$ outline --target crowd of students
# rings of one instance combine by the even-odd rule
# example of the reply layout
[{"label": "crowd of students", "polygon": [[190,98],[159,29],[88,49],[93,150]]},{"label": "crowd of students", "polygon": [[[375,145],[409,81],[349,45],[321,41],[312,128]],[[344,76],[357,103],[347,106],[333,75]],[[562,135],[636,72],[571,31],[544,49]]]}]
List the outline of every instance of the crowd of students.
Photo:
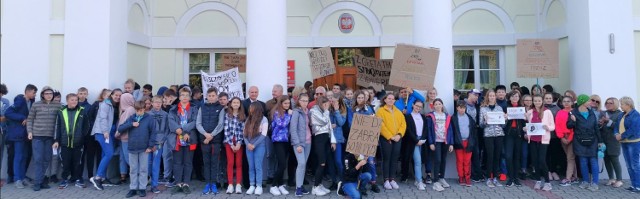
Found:
[{"label": "crowd of students", "polygon": [[[352,89],[336,84],[331,89],[306,83],[305,87],[289,88],[286,96],[282,85],[274,85],[272,91],[273,98],[265,103],[258,100],[259,89],[254,86],[248,88],[248,98],[242,100],[211,88],[205,91],[185,85],[160,88],[154,97],[151,84],[141,87],[132,79],[125,81],[123,89],[103,89],[93,104],[87,101],[89,90],[81,86],[76,93],[65,94],[65,105],[61,104],[62,94],[49,87],[42,88],[39,101],[34,101],[39,88],[30,84],[11,103],[3,97],[0,104],[2,140],[8,151],[8,181],[20,189],[30,186],[35,191],[50,188],[49,183],[57,183],[60,190],[72,185],[85,188],[84,171],[94,189],[129,183],[129,191],[125,197],[145,196],[148,184],[151,192],[160,193],[159,185],[169,187],[171,194],[192,193],[192,176],[206,183],[201,194],[219,194],[218,188],[226,188],[226,194],[263,194],[265,186],[272,195],[288,195],[290,190],[297,196],[308,194],[323,196],[334,190],[340,195],[358,198],[368,195],[367,191],[381,192],[377,179],[383,179],[382,186],[386,190],[399,189],[398,181],[407,181],[413,173],[416,189],[426,190],[429,183],[434,191],[444,191],[451,186],[444,177],[448,154],[455,152],[458,184],[468,187],[475,183],[482,183],[489,187],[522,186],[521,180],[532,179],[535,183],[534,189],[553,190],[550,180],[559,180],[562,187],[578,183],[579,187],[596,192],[600,187],[598,158],[603,158],[609,179],[604,186],[623,187],[619,157],[622,152],[631,180],[629,191],[640,193],[640,115],[629,97],[601,99],[598,95],[576,95],[571,89],[560,95],[549,85],[533,85],[531,90],[512,82],[509,92],[503,84],[484,91],[473,89],[464,94],[454,90],[454,113],[448,113],[436,89],[428,90],[426,100],[418,90],[402,88],[394,94],[368,88]],[[378,151],[375,157],[345,152],[354,114],[380,117],[382,121]],[[525,107],[525,119],[510,118],[506,111],[513,107]],[[528,135],[527,123],[541,123],[544,135]],[[489,114],[504,114],[504,124],[489,123]],[[0,97],[7,94],[7,87],[2,83]],[[118,157],[116,169],[110,162],[113,157]],[[326,178],[333,184],[327,189],[323,184]],[[308,183],[312,184],[311,191],[304,187]],[[309,173],[313,178],[304,179]],[[112,176],[118,176],[114,184]],[[377,177],[381,169],[382,178]]]}]

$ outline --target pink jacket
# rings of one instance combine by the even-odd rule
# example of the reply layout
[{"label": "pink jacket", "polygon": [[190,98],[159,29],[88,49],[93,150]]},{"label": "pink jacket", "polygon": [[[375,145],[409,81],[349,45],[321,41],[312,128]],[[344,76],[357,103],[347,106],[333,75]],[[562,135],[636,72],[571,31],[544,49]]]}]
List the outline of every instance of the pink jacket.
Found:
[{"label": "pink jacket", "polygon": [[[550,110],[546,109],[543,114],[542,123],[548,127],[548,131],[546,131],[545,135],[542,136],[542,141],[541,139],[542,144],[549,144],[551,136],[551,131],[555,131],[555,123],[553,114]],[[527,110],[526,119],[528,121],[532,120],[533,109],[528,111]]]}]

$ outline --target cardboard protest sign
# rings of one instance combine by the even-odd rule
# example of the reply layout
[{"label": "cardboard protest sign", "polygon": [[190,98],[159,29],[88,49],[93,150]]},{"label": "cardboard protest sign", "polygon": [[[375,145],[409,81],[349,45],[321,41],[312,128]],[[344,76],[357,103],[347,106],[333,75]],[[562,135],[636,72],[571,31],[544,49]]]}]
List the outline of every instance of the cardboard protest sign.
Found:
[{"label": "cardboard protest sign", "polygon": [[542,123],[526,123],[526,127],[527,131],[526,134],[531,136],[532,135],[545,135],[546,131],[544,130],[543,125]]},{"label": "cardboard protest sign", "polygon": [[223,54],[222,57],[222,71],[231,69],[238,66],[239,72],[246,72],[246,55],[234,54]]},{"label": "cardboard protest sign", "polygon": [[405,88],[408,87],[421,90],[429,90],[433,88],[440,51],[436,48],[426,48],[403,44],[398,44],[395,50],[390,77],[389,84]]},{"label": "cardboard protest sign", "polygon": [[[244,99],[244,94],[242,88],[242,84],[241,80],[239,76],[238,68],[234,68],[232,69],[210,75],[201,71],[202,83],[202,88],[205,93],[209,88],[214,87],[218,89],[218,93],[222,92],[226,92],[229,96],[229,98],[238,97],[241,99]],[[202,95],[205,99],[206,102],[206,95]]]},{"label": "cardboard protest sign", "polygon": [[508,119],[510,120],[515,119],[526,119],[525,116],[525,107],[508,107],[507,110]]},{"label": "cardboard protest sign", "polygon": [[392,60],[379,60],[361,55],[353,55],[353,61],[354,65],[357,69],[357,85],[368,87],[371,83],[375,84],[388,85],[390,75],[391,71]]},{"label": "cardboard protest sign", "polygon": [[559,78],[559,41],[556,39],[519,39],[516,46],[517,54],[517,76],[520,78]]},{"label": "cardboard protest sign", "polygon": [[327,76],[336,73],[336,69],[330,47],[324,47],[322,48],[314,49],[308,51],[310,62],[312,74],[313,78],[315,79]]},{"label": "cardboard protest sign", "polygon": [[351,129],[347,143],[346,151],[355,154],[359,155],[360,154],[368,156],[375,156],[381,131],[382,119],[374,116],[368,116],[360,114],[354,114]]},{"label": "cardboard protest sign", "polygon": [[501,112],[487,112],[486,117],[487,115],[486,121],[487,119],[487,124],[497,124],[502,125],[500,124],[505,124],[505,117],[504,113],[500,111]]}]

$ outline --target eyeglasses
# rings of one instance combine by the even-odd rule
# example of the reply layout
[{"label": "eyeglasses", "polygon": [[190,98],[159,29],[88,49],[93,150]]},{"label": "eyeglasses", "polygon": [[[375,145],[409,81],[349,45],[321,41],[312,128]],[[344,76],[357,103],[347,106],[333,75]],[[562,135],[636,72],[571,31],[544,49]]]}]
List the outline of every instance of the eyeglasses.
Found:
[{"label": "eyeglasses", "polygon": [[592,102],[596,102],[596,103],[600,104],[600,101],[593,99],[591,99]]}]

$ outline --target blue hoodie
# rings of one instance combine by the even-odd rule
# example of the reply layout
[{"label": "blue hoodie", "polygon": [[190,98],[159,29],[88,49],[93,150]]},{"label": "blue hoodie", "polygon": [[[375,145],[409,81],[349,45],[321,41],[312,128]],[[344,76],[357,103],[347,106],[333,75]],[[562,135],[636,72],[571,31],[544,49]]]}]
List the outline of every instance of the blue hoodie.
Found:
[{"label": "blue hoodie", "polygon": [[[25,99],[24,95],[20,94],[14,98],[14,104],[7,109],[5,113],[5,117],[7,118],[7,140],[12,141],[27,141],[27,135],[26,126],[21,123],[26,120],[28,116],[29,112],[29,106],[26,99]],[[31,104],[35,103],[33,99],[28,101]]]}]

